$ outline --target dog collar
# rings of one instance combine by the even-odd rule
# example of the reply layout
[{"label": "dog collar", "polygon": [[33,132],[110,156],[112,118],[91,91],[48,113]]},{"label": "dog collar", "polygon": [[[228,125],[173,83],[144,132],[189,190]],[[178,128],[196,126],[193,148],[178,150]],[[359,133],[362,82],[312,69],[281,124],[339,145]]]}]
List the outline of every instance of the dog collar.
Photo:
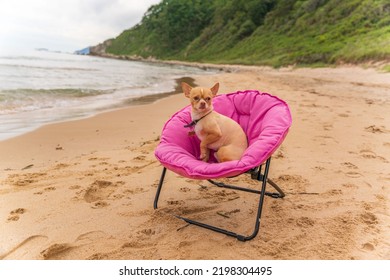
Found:
[{"label": "dog collar", "polygon": [[207,114],[196,120],[194,120],[190,123],[186,125],[183,126],[186,128],[195,126],[200,120],[201,120],[211,113],[213,110],[211,110],[211,111],[207,113]]}]

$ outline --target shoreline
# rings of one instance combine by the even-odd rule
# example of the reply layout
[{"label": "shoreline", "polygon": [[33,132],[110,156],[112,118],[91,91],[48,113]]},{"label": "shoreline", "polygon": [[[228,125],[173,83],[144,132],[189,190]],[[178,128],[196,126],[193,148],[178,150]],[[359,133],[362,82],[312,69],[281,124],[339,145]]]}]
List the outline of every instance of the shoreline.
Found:
[{"label": "shoreline", "polygon": [[262,65],[258,65],[228,64],[218,64],[202,62],[194,62],[178,60],[164,60],[153,58],[143,58],[139,56],[135,55],[117,55],[106,53],[94,53],[88,55],[92,56],[110,59],[123,60],[150,63],[170,65],[180,65],[199,68],[203,70],[213,69],[226,72],[246,71],[250,71],[258,69],[268,69],[272,70],[283,69],[315,69],[320,68],[324,69],[331,68],[351,68],[374,69],[379,72],[384,73],[389,73],[390,71],[384,69],[385,66],[389,65],[390,61],[386,60],[370,61],[364,63],[358,64],[353,64],[343,63],[331,65],[327,65],[319,67],[315,65],[312,66],[308,65],[292,65],[284,66],[280,68],[275,68],[271,66]]},{"label": "shoreline", "polygon": [[[170,171],[166,179],[172,187],[162,195],[160,210],[154,210],[152,204],[162,168],[153,155],[162,127],[171,115],[188,104],[188,99],[177,93],[145,105],[130,106],[99,114],[89,118],[47,125],[29,133],[0,142],[0,225],[2,232],[0,239],[0,259],[137,259],[141,260],[162,259],[281,259],[390,260],[390,196],[388,191],[390,160],[390,94],[390,74],[361,68],[287,69],[254,68],[193,77],[196,84],[206,86],[220,82],[220,92],[224,93],[253,88],[278,96],[289,104],[293,118],[293,124],[288,135],[273,157],[269,176],[287,193],[283,200],[265,199],[260,233],[253,241],[243,243],[226,236],[190,226],[168,213],[187,213],[199,219],[210,219],[239,231],[250,229],[256,202],[248,196],[230,192],[222,193],[205,182],[183,179]],[[232,179],[234,184],[248,183],[246,177],[240,176]],[[215,214],[220,211],[230,213],[228,219]],[[301,193],[316,193],[309,196]]]},{"label": "shoreline", "polygon": [[123,109],[132,106],[144,105],[149,104],[155,102],[160,99],[179,93],[181,89],[180,83],[184,81],[194,86],[194,78],[188,77],[175,78],[175,89],[169,92],[164,92],[152,94],[136,97],[132,97],[125,100],[120,103],[106,107],[108,108],[98,110],[85,115],[74,117],[76,116],[72,116],[64,117],[64,119],[42,123],[18,133],[13,133],[12,136],[8,136],[5,138],[1,138],[0,141],[6,141],[23,135],[34,131],[44,126],[49,125],[65,122],[81,120],[86,118],[90,118],[94,116],[112,111]]},{"label": "shoreline", "polygon": [[156,94],[152,94],[139,97],[132,98],[125,102],[124,101],[125,107],[121,108],[125,108],[128,106],[146,105],[147,104],[153,103],[161,99],[168,97],[172,95],[179,94],[181,91],[181,82],[185,82],[189,84],[194,87],[195,86],[197,86],[194,79],[190,77],[183,77],[175,79],[176,85],[175,84],[175,89],[169,92],[160,93]]},{"label": "shoreline", "polygon": [[[256,68],[274,69],[269,66],[249,65],[227,64],[218,64],[198,62],[194,62],[175,60],[162,60],[154,58],[143,58],[138,56],[120,55],[116,55],[104,53],[96,54],[90,54],[90,56],[94,56],[103,58],[119,60],[132,61],[168,65],[179,65],[184,66],[195,67],[204,70],[208,70],[212,69],[220,71],[228,72],[233,72],[241,70],[250,70]],[[283,67],[286,68],[292,68],[290,67]]]}]

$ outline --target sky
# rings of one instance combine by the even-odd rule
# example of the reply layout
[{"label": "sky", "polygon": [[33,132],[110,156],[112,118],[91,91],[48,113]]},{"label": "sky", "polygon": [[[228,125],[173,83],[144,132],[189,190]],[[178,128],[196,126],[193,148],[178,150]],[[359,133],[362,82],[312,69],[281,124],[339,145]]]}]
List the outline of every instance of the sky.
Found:
[{"label": "sky", "polygon": [[132,27],[141,21],[143,15],[151,5],[159,3],[162,0],[0,0],[0,52],[11,50],[33,50],[37,48],[46,48],[53,51],[72,52],[90,46],[96,45],[107,39],[116,37],[124,30]]}]

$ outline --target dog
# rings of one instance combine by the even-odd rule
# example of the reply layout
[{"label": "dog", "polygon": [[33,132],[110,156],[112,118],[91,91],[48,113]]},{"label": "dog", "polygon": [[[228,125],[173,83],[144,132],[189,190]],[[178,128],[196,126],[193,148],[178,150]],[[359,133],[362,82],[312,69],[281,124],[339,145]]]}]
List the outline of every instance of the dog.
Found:
[{"label": "dog", "polygon": [[223,162],[235,160],[239,160],[242,156],[248,145],[246,136],[240,125],[232,119],[214,111],[212,101],[219,89],[219,83],[216,83],[212,88],[195,87],[193,88],[185,82],[182,82],[182,89],[185,96],[190,99],[192,110],[191,112],[192,122],[184,127],[194,127],[194,132],[201,141],[200,146],[200,160],[208,162],[211,149],[215,151],[215,157],[219,162]]}]

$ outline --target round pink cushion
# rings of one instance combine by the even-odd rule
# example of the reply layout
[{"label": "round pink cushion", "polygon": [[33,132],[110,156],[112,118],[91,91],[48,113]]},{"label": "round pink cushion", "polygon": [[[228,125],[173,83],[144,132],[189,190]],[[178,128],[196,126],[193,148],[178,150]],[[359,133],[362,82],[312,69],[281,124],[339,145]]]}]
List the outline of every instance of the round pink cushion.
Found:
[{"label": "round pink cushion", "polygon": [[160,142],[155,151],[155,155],[162,165],[174,172],[186,177],[196,179],[207,179],[236,176],[258,166],[266,161],[279,146],[282,142],[287,134],[292,122],[290,111],[287,104],[277,97],[264,93],[253,90],[246,90],[233,93],[217,95],[213,100],[214,110],[235,120],[240,124],[247,136],[249,146],[248,147],[240,160],[218,163],[212,153],[209,162],[204,162],[199,160],[200,152],[200,140],[195,136],[187,136],[191,128],[184,128],[185,125],[191,122],[191,107],[187,106],[173,115],[166,123],[163,129]]}]

